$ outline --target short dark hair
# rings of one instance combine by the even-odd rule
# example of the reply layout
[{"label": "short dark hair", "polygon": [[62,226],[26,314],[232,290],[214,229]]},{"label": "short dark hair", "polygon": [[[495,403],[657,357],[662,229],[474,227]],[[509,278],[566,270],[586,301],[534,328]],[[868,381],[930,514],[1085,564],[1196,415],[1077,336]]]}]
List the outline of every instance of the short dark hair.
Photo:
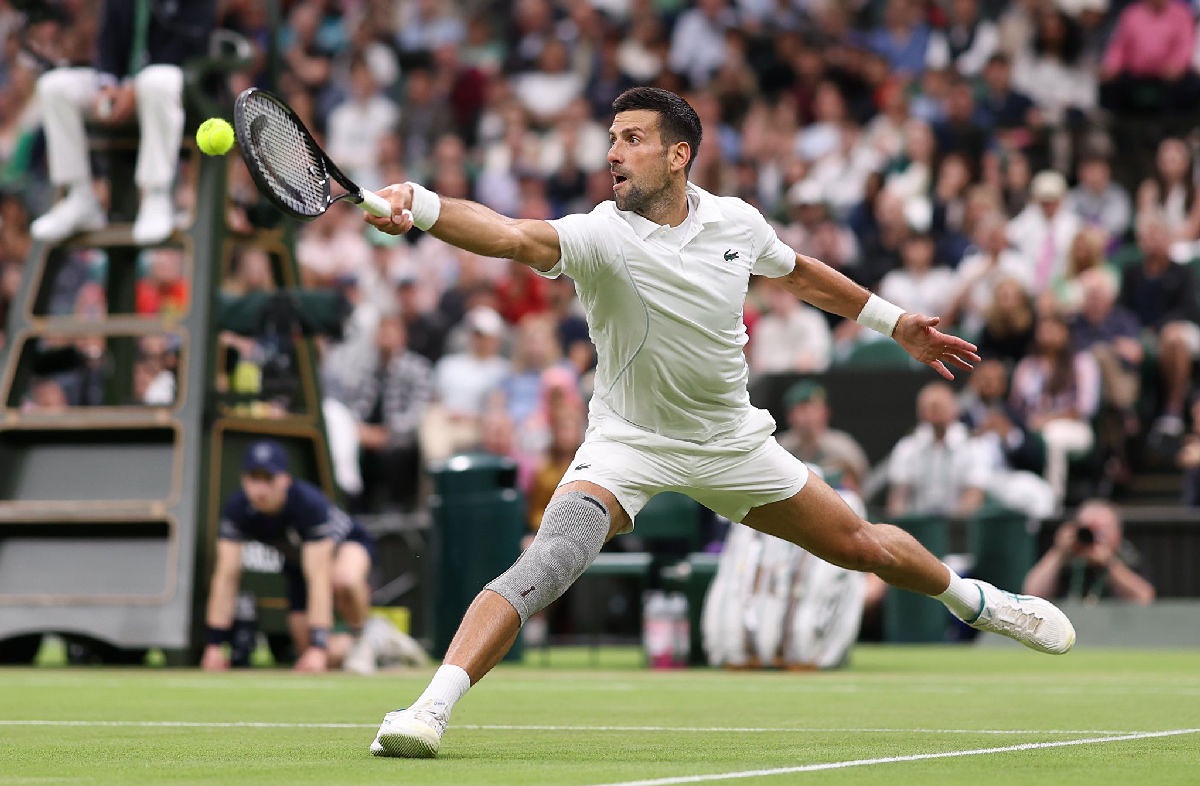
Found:
[{"label": "short dark hair", "polygon": [[653,111],[659,115],[659,132],[665,144],[688,143],[691,154],[684,173],[689,171],[696,158],[702,138],[702,124],[695,110],[684,98],[673,92],[655,87],[640,86],[626,90],[613,101],[612,106],[615,113],[639,110]]}]

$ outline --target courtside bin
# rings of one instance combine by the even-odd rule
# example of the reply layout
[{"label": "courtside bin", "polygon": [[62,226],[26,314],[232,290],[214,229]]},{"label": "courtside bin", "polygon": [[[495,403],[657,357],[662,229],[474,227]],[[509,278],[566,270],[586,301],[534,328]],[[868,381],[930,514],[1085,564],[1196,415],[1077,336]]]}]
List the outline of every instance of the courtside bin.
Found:
[{"label": "courtside bin", "polygon": [[[884,636],[886,641],[892,643],[928,643],[943,642],[946,638],[949,615],[943,605],[935,599],[916,593],[889,587],[885,596],[883,612]],[[949,522],[945,517],[929,516],[903,516],[890,522],[908,532],[937,557],[942,558],[948,552],[949,536]]]},{"label": "courtside bin", "polygon": [[1036,547],[1036,534],[1031,530],[1029,517],[1025,514],[988,502],[969,520],[969,535],[974,564],[971,575],[1008,591],[1020,592],[1026,575],[1033,565]]},{"label": "courtside bin", "polygon": [[[513,460],[488,454],[472,453],[453,456],[432,471],[433,491],[430,502],[433,525],[433,602],[434,654],[440,657],[446,650],[466,609],[485,584],[506,570],[519,556],[521,539],[525,530],[525,502],[517,487],[517,467]],[[519,660],[524,652],[520,636],[505,660]]]}]

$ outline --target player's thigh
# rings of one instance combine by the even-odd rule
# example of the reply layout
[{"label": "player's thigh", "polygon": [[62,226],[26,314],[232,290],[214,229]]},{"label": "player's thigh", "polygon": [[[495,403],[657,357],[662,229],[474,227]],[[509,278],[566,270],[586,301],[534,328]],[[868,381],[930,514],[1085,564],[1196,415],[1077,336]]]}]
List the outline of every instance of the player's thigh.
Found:
[{"label": "player's thigh", "polygon": [[357,541],[345,541],[339,545],[335,553],[333,569],[333,578],[335,586],[349,586],[366,583],[368,579],[371,566],[371,556],[365,545]]},{"label": "player's thigh", "polygon": [[808,480],[800,491],[788,498],[754,508],[743,518],[742,523],[755,529],[798,545],[816,556],[838,565],[855,568],[868,561],[865,552],[875,549],[872,526],[853,511],[837,492],[815,473],[810,473]]}]

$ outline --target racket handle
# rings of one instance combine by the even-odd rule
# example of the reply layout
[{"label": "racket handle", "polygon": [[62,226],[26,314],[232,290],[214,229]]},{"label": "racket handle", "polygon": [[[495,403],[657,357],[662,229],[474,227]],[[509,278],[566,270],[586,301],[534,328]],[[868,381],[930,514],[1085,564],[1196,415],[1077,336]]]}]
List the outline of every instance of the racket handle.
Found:
[{"label": "racket handle", "polygon": [[360,207],[370,214],[380,217],[390,217],[392,214],[392,208],[390,202],[384,198],[373,192],[365,190],[360,190],[361,199],[359,203]]}]

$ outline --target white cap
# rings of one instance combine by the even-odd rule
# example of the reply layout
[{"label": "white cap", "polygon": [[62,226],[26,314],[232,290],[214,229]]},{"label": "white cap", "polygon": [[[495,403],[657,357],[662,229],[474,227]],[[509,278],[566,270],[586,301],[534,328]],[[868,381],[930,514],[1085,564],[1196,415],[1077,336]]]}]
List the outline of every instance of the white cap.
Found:
[{"label": "white cap", "polygon": [[1030,186],[1030,194],[1032,199],[1039,202],[1060,200],[1066,193],[1068,187],[1065,179],[1058,171],[1048,170],[1043,170],[1033,177]]},{"label": "white cap", "polygon": [[1092,11],[1100,13],[1106,13],[1109,9],[1109,0],[1057,0],[1057,6],[1063,12],[1071,16],[1077,16],[1086,11]]},{"label": "white cap", "polygon": [[467,322],[471,329],[486,335],[498,337],[504,335],[504,320],[493,308],[486,306],[478,306],[470,311],[466,316]]}]

